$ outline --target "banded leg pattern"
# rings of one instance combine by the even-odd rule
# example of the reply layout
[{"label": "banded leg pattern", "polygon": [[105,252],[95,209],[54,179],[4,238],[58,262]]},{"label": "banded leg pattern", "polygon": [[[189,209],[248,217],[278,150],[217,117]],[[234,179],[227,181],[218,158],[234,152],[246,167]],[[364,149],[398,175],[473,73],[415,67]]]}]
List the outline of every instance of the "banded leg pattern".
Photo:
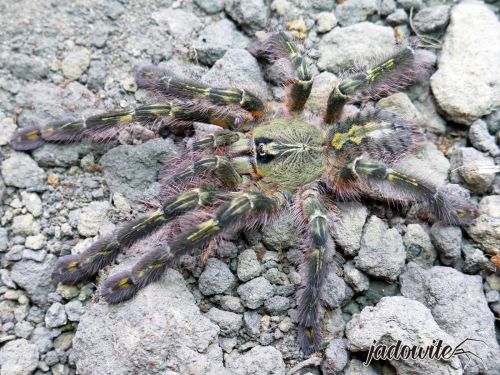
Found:
[{"label": "banded leg pattern", "polygon": [[335,251],[334,244],[329,234],[329,225],[326,213],[326,209],[320,200],[318,191],[312,189],[308,189],[302,193],[301,197],[302,201],[302,211],[309,227],[309,241],[304,255],[305,259],[303,266],[304,277],[303,275],[304,284],[299,296],[298,304],[299,310],[299,343],[304,354],[308,355],[319,350],[321,342],[321,324],[320,311],[321,307],[320,300],[323,286],[326,275]]},{"label": "banded leg pattern", "polygon": [[276,201],[272,198],[268,197],[256,192],[247,192],[243,193],[235,193],[234,198],[228,202],[215,213],[212,218],[195,226],[190,230],[173,239],[169,245],[160,246],[152,250],[135,264],[131,270],[122,272],[110,277],[105,281],[101,290],[101,294],[109,303],[117,303],[132,297],[142,288],[160,278],[166,267],[173,266],[181,256],[186,254],[194,249],[202,247],[226,228],[248,215],[269,212],[276,208]]},{"label": "banded leg pattern", "polygon": [[208,189],[194,189],[171,198],[158,210],[148,215],[132,221],[126,224],[117,230],[111,235],[98,240],[81,254],[68,255],[60,258],[52,274],[53,280],[67,284],[74,284],[80,281],[90,279],[101,269],[113,262],[119,254],[121,250],[132,245],[133,243],[155,231],[161,226],[186,212],[194,209],[200,206],[210,205],[215,197],[216,192]]},{"label": "banded leg pattern", "polygon": [[173,181],[177,183],[183,180],[200,175],[208,171],[213,171],[215,175],[229,187],[233,187],[241,182],[241,177],[232,164],[229,158],[224,156],[206,156],[197,160],[188,168],[173,177]]}]

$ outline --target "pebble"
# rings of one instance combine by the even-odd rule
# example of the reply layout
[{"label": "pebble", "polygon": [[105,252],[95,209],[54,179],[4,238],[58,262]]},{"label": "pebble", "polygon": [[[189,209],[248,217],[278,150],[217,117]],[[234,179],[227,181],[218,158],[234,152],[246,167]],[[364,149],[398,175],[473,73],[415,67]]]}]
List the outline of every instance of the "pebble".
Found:
[{"label": "pebble", "polygon": [[38,365],[39,355],[37,346],[24,339],[17,339],[6,343],[0,350],[0,355],[1,371],[2,375],[31,375]]},{"label": "pebble", "polygon": [[41,216],[42,212],[42,202],[39,196],[35,193],[31,193],[24,191],[23,190],[20,194],[23,205],[27,208],[28,212],[30,212],[34,217],[38,217]]},{"label": "pebble", "polygon": [[81,76],[87,69],[90,63],[90,59],[91,55],[90,51],[86,47],[77,46],[70,51],[65,57],[62,61],[61,69],[65,77],[70,80],[78,80]]},{"label": "pebble", "polygon": [[500,156],[500,149],[495,141],[495,137],[489,133],[487,125],[485,121],[479,119],[474,122],[470,126],[468,135],[470,140],[472,144],[477,150],[489,153],[491,156],[495,157]]},{"label": "pebble", "polygon": [[368,215],[368,209],[360,203],[352,202],[338,204],[339,212],[333,216],[333,237],[347,255],[353,256],[357,254],[360,248],[360,244],[364,226]]},{"label": "pebble", "polygon": [[23,189],[43,184],[46,180],[46,174],[30,156],[24,153],[16,152],[12,152],[10,157],[4,160],[1,165],[1,171],[4,182],[8,186],[12,186]]},{"label": "pebble", "polygon": [[326,305],[332,309],[342,306],[351,299],[353,295],[353,291],[346,283],[342,277],[337,276],[332,268],[327,274],[325,278],[324,283],[321,294],[321,299]]},{"label": "pebble", "polygon": [[66,313],[64,309],[64,305],[60,303],[56,302],[57,303],[52,304],[47,311],[45,318],[45,323],[48,328],[54,328],[62,326],[67,323],[67,318]]},{"label": "pebble", "polygon": [[337,338],[330,341],[325,351],[325,358],[321,364],[321,368],[324,374],[332,374],[343,370],[346,366],[349,360],[349,354],[347,348],[347,340],[344,338]]},{"label": "pebble", "polygon": [[262,267],[260,263],[254,250],[252,249],[247,249],[241,253],[238,257],[238,261],[237,274],[239,279],[244,282],[252,279],[260,275],[262,271]]},{"label": "pebble", "polygon": [[271,249],[278,250],[288,249],[294,247],[299,243],[299,239],[297,235],[296,220],[292,212],[288,210],[284,210],[277,218],[273,220],[267,225],[262,228],[262,240],[265,245]]},{"label": "pebble", "polygon": [[257,311],[246,311],[243,315],[243,321],[245,330],[248,335],[252,337],[260,334],[260,322],[261,318]]},{"label": "pebble", "polygon": [[225,1],[223,0],[195,0],[195,3],[208,14],[214,14],[222,11],[224,8]]},{"label": "pebble", "polygon": [[53,348],[53,342],[52,340],[53,336],[52,331],[44,326],[35,327],[32,333],[31,340],[38,348],[38,349],[41,354],[46,353]]},{"label": "pebble", "polygon": [[77,300],[73,300],[64,305],[66,313],[67,316],[69,321],[79,321],[81,316],[82,316],[85,311],[85,309],[81,301]]},{"label": "pebble", "polygon": [[415,16],[413,20],[413,24],[416,30],[420,33],[426,34],[429,33],[433,33],[441,31],[446,27],[449,21],[450,15],[450,6],[446,5],[439,5],[431,7],[422,9]]},{"label": "pebble", "polygon": [[495,163],[493,159],[471,147],[458,147],[452,152],[450,161],[451,165],[451,181],[457,183],[462,183],[473,192],[479,194],[484,194],[490,189],[495,177]]},{"label": "pebble", "polygon": [[405,10],[403,9],[397,9],[396,11],[387,16],[386,21],[389,25],[396,26],[406,24],[408,21],[408,16]]},{"label": "pebble", "polygon": [[241,303],[240,299],[236,297],[232,296],[222,296],[220,302],[221,308],[224,310],[239,313],[243,313],[245,310]]},{"label": "pebble", "polygon": [[28,321],[23,321],[16,323],[14,330],[16,336],[20,338],[28,339],[32,332],[33,332],[34,328]]},{"label": "pebble", "polygon": [[489,260],[482,251],[476,248],[467,242],[462,242],[462,253],[464,257],[464,260],[462,268],[462,272],[469,274],[476,274],[488,266]]},{"label": "pebble", "polygon": [[247,33],[251,34],[257,31],[266,29],[268,25],[269,11],[267,6],[263,0],[249,0],[245,1],[239,0],[226,0],[225,5],[225,10],[230,18],[236,21],[240,27],[242,27]]},{"label": "pebble", "polygon": [[72,346],[72,341],[75,334],[74,332],[65,332],[60,335],[54,339],[54,348],[66,351]]},{"label": "pebble", "polygon": [[346,282],[352,287],[355,292],[361,292],[367,290],[369,287],[369,278],[362,272],[357,269],[351,261],[349,261],[344,264],[343,269],[343,276]]},{"label": "pebble", "polygon": [[80,235],[87,237],[89,237],[97,235],[101,227],[107,216],[108,211],[110,208],[110,203],[107,201],[93,201],[81,210],[78,220],[77,228]]},{"label": "pebble", "polygon": [[274,296],[266,300],[264,305],[267,312],[268,312],[273,315],[281,315],[286,313],[290,308],[290,302],[289,298],[282,296]]},{"label": "pebble", "polygon": [[263,305],[266,300],[270,298],[273,294],[273,288],[269,281],[262,277],[257,277],[239,286],[237,290],[243,303],[247,308],[254,309],[258,308]]},{"label": "pebble", "polygon": [[25,236],[36,235],[40,232],[40,227],[39,222],[35,220],[32,214],[26,214],[22,215],[14,216],[12,223],[12,233],[14,234],[21,235]]},{"label": "pebble", "polygon": [[242,315],[218,309],[213,306],[206,315],[210,320],[219,326],[223,335],[230,336],[236,335],[243,324]]},{"label": "pebble", "polygon": [[359,23],[366,20],[371,15],[376,13],[378,8],[377,0],[350,0],[341,3],[337,5],[336,10],[336,14],[338,21],[341,26],[347,26]]},{"label": "pebble", "polygon": [[166,30],[175,38],[182,39],[187,38],[197,29],[201,26],[200,20],[192,13],[182,9],[164,8],[152,13],[151,17],[158,25]]},{"label": "pebble", "polygon": [[427,231],[419,224],[409,224],[407,227],[406,232],[403,238],[403,242],[405,246],[407,260],[415,262],[424,268],[428,268],[432,266],[437,256],[437,254],[430,237]]},{"label": "pebble", "polygon": [[432,242],[438,251],[442,263],[446,265],[455,265],[460,258],[461,254],[462,233],[460,227],[448,226],[439,223],[435,223],[431,228],[430,233]]},{"label": "pebble", "polygon": [[198,281],[199,290],[204,295],[211,295],[224,293],[233,286],[236,280],[235,276],[230,270],[227,264],[215,258],[208,258],[207,264]]},{"label": "pebble", "polygon": [[42,262],[45,258],[48,252],[44,251],[34,251],[29,249],[25,249],[22,253],[22,259],[31,260],[33,260],[37,262]]},{"label": "pebble", "polygon": [[0,120],[0,146],[2,146],[6,145],[10,143],[11,139],[14,134],[17,127],[13,120],[9,117]]},{"label": "pebble", "polygon": [[498,219],[500,216],[500,195],[491,195],[481,199],[479,206],[479,212],[480,216],[469,226],[465,228],[467,232],[477,245],[480,248],[490,255],[500,255],[500,250],[498,244],[500,236],[500,222]]},{"label": "pebble", "polygon": [[330,12],[320,12],[320,13],[316,15],[316,29],[318,33],[324,33],[328,32],[334,28],[337,25],[338,21],[334,13]]},{"label": "pebble", "polygon": [[25,246],[29,249],[38,250],[40,249],[44,246],[46,237],[42,234],[37,234],[39,235],[35,235],[26,237]]}]

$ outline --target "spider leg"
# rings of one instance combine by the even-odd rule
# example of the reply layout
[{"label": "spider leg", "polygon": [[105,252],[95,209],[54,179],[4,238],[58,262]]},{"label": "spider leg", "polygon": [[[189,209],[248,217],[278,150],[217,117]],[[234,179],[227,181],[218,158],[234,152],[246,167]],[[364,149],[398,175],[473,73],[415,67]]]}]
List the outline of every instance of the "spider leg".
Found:
[{"label": "spider leg", "polygon": [[147,89],[160,96],[171,100],[178,98],[197,101],[205,101],[204,107],[209,103],[217,106],[222,110],[222,106],[237,106],[251,114],[254,119],[259,119],[264,115],[265,107],[261,99],[245,89],[237,88],[224,88],[210,87],[201,83],[182,79],[176,77],[166,70],[153,66],[144,66],[137,71],[136,80],[138,87]]},{"label": "spider leg", "polygon": [[328,99],[326,112],[324,118],[325,124],[333,124],[339,119],[345,104],[351,101],[359,101],[379,98],[400,90],[414,83],[418,76],[425,72],[427,67],[419,58],[415,50],[408,46],[402,48],[389,58],[375,66],[360,72],[352,74],[341,81],[331,92]]},{"label": "spider leg", "polygon": [[174,265],[181,256],[186,254],[193,249],[203,247],[213,238],[227,228],[251,214],[258,214],[270,213],[276,209],[278,202],[275,198],[266,196],[257,192],[239,192],[233,194],[233,198],[214,213],[213,217],[195,226],[185,233],[174,238],[169,245],[165,245],[154,249],[140,259],[130,270],[119,273],[106,279],[101,290],[102,296],[110,303],[117,303],[128,299],[135,295],[140,289],[160,278],[166,268]]},{"label": "spider leg", "polygon": [[304,56],[299,50],[295,42],[284,32],[277,32],[270,35],[264,41],[256,43],[250,48],[250,52],[259,59],[268,61],[268,62],[277,64],[284,76],[283,78],[284,84],[289,87],[287,106],[290,111],[302,111],[309,96],[312,88],[313,78]]},{"label": "spider leg", "polygon": [[421,177],[411,176],[393,169],[380,162],[358,158],[351,163],[350,168],[354,175],[359,178],[365,187],[389,199],[395,199],[403,201],[414,201],[422,203],[440,220],[452,225],[465,225],[470,223],[476,214],[476,208],[464,198],[459,198],[454,195],[447,194],[445,186],[439,187]]},{"label": "spider leg", "polygon": [[52,276],[53,280],[67,284],[74,284],[80,281],[92,278],[98,271],[114,261],[122,249],[130,246],[135,242],[148,235],[176,217],[201,206],[206,206],[212,203],[216,195],[216,191],[205,188],[201,188],[181,193],[167,200],[160,209],[150,214],[132,221],[124,225],[109,236],[100,239],[80,254],[68,255],[60,258],[54,269]]},{"label": "spider leg", "polygon": [[300,346],[303,352],[308,355],[319,350],[321,342],[321,334],[320,299],[325,278],[333,256],[335,252],[335,246],[329,234],[329,222],[327,216],[327,211],[320,199],[318,191],[314,189],[307,189],[301,195],[302,211],[308,225],[309,238],[304,257],[303,270],[305,283],[303,288],[300,292],[298,301],[299,315],[299,330],[298,337]]}]

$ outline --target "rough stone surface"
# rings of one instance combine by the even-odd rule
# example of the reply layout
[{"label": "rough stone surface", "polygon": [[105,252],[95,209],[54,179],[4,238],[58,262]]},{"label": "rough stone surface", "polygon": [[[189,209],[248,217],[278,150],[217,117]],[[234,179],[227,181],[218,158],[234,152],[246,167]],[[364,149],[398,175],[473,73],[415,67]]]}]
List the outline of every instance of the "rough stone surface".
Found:
[{"label": "rough stone surface", "polygon": [[226,292],[235,282],[235,277],[228,267],[226,263],[214,258],[210,258],[207,263],[205,269],[200,276],[199,281],[199,288],[201,293],[205,295],[212,295]]},{"label": "rough stone surface", "polygon": [[420,10],[415,16],[413,22],[414,26],[418,32],[425,34],[428,33],[432,33],[441,31],[445,28],[449,21],[450,13],[450,7],[446,5],[440,5]]},{"label": "rough stone surface", "polygon": [[361,292],[369,288],[369,278],[365,274],[354,267],[353,263],[350,261],[343,265],[343,274],[344,278],[348,284],[352,287],[355,292]]},{"label": "rough stone surface", "polygon": [[386,224],[376,216],[371,216],[364,228],[360,251],[354,261],[355,266],[373,276],[387,278],[393,280],[400,274],[405,263],[406,253],[401,236],[395,228],[388,228]]},{"label": "rough stone surface", "polygon": [[87,48],[78,46],[69,52],[63,60],[61,65],[62,71],[65,77],[71,80],[75,80],[79,79],[83,72],[89,67],[91,54]]},{"label": "rough stone surface", "polygon": [[347,364],[349,357],[347,349],[347,340],[342,338],[343,339],[334,339],[330,341],[325,351],[325,359],[321,365],[322,373],[328,374],[332,374],[336,372],[342,371]]},{"label": "rough stone surface", "polygon": [[407,259],[408,261],[412,261],[425,268],[432,266],[435,260],[437,255],[428,232],[419,224],[408,224],[403,240],[406,249]]},{"label": "rough stone surface", "polygon": [[341,26],[347,26],[361,22],[366,20],[368,16],[372,15],[376,12],[378,7],[376,0],[348,0],[336,6],[336,14],[338,21]]},{"label": "rough stone surface", "polygon": [[105,219],[110,208],[110,203],[106,201],[93,201],[80,212],[77,228],[78,226],[78,232],[83,236],[88,237],[97,235],[102,224]]},{"label": "rough stone surface", "polygon": [[30,375],[37,368],[39,354],[37,346],[24,339],[17,339],[19,340],[14,340],[7,343],[0,349],[0,375]]},{"label": "rough stone surface", "polygon": [[[458,342],[437,324],[428,308],[421,303],[404,297],[383,297],[375,307],[365,307],[360,314],[356,314],[346,325],[346,335],[348,343],[348,348],[352,351],[367,351],[374,342],[388,346],[394,344],[399,340],[405,345],[415,345],[415,343],[430,343],[434,340],[442,339],[444,343],[453,346]],[[451,361],[436,361],[431,359],[390,360],[391,364],[396,368],[398,374],[462,374],[461,368],[458,358],[452,357]]]},{"label": "rough stone surface", "polygon": [[275,348],[271,346],[256,346],[249,351],[243,354],[234,351],[225,357],[226,366],[231,373],[235,375],[252,375],[257,374],[280,375],[285,375],[285,365],[281,353]]},{"label": "rough stone surface", "polygon": [[[439,60],[439,69],[431,78],[431,84],[433,92],[438,104],[449,120],[459,123],[469,125],[479,117],[489,114],[496,106],[500,105],[500,76],[492,66],[496,66],[500,52],[500,23],[494,13],[483,3],[476,1],[466,1],[454,7],[451,12],[451,20],[445,37],[442,51]],[[466,54],[459,52],[467,50]]]},{"label": "rough stone surface", "polygon": [[88,375],[97,373],[105,375],[124,374],[165,374],[170,370],[176,373],[207,374],[226,374],[222,362],[222,352],[217,343],[219,328],[200,313],[181,276],[170,269],[160,281],[145,288],[133,299],[119,305],[92,304],[82,317],[74,341],[73,357],[79,372],[83,375]]},{"label": "rough stone surface", "polygon": [[262,268],[260,263],[257,258],[255,251],[251,249],[247,249],[241,253],[238,257],[238,261],[237,274],[239,279],[244,282],[256,277],[260,275]]},{"label": "rough stone surface", "polygon": [[472,144],[477,150],[489,153],[493,157],[500,156],[500,149],[495,141],[495,137],[490,134],[488,130],[487,123],[482,120],[477,120],[470,126],[469,133],[469,138]]},{"label": "rough stone surface", "polygon": [[337,205],[339,209],[339,213],[333,217],[333,237],[347,255],[356,255],[359,250],[362,233],[368,214],[368,209],[360,203],[350,202],[348,203],[340,203]]},{"label": "rough stone surface", "polygon": [[269,10],[265,5],[264,0],[251,0],[247,1],[235,0],[227,0],[225,3],[225,9],[231,19],[235,19],[242,28],[249,33],[264,29],[265,29],[267,25],[269,14]]},{"label": "rough stone surface", "polygon": [[[395,41],[393,30],[387,27],[376,25],[366,22],[362,22],[351,26],[335,28],[323,37],[319,46],[321,56],[318,62],[318,67],[322,70],[326,70],[334,72],[334,73],[346,68],[354,62],[360,60],[368,60],[384,53],[390,53],[393,49]],[[360,40],[359,35],[365,36]]]},{"label": "rough stone surface", "polygon": [[459,147],[451,154],[451,178],[452,182],[460,182],[465,184],[469,189],[478,194],[484,194],[491,186],[495,177],[495,164],[493,159],[471,147]]},{"label": "rough stone surface", "polygon": [[182,9],[165,8],[154,12],[151,16],[153,19],[159,26],[168,30],[170,34],[177,38],[188,38],[194,30],[201,26],[200,20],[192,13]]},{"label": "rough stone surface", "polygon": [[214,307],[209,311],[206,315],[210,320],[219,326],[222,334],[227,336],[236,335],[241,327],[243,323],[241,315],[226,311],[221,310]]},{"label": "rough stone surface", "polygon": [[27,188],[44,183],[46,178],[46,174],[28,154],[17,152],[13,152],[10,157],[2,162],[1,167],[1,171],[3,179],[6,185],[21,188]]},{"label": "rough stone surface", "polygon": [[474,221],[472,225],[466,228],[467,232],[480,248],[486,252],[493,255],[500,255],[500,250],[498,245],[500,236],[500,223],[498,219],[500,216],[500,195],[493,195],[482,198],[479,207],[480,216]]},{"label": "rough stone surface", "polygon": [[[467,349],[478,354],[480,358],[472,356],[469,366],[464,370],[464,374],[472,374],[485,373],[500,368],[500,349],[496,340],[494,324],[495,318],[488,306],[483,291],[482,280],[480,276],[473,276],[465,275],[449,267],[436,266],[428,270],[424,270],[414,263],[410,263],[401,278],[401,293],[406,297],[414,299],[422,303],[429,308],[437,324],[448,334],[453,336],[458,343],[466,338],[481,340],[486,344],[479,342],[468,342]],[[467,360],[464,356],[461,363],[466,364]]]},{"label": "rough stone surface", "polygon": [[269,281],[263,277],[258,277],[238,287],[237,291],[241,298],[244,305],[251,309],[255,309],[263,305],[264,302],[273,295],[273,288]]}]

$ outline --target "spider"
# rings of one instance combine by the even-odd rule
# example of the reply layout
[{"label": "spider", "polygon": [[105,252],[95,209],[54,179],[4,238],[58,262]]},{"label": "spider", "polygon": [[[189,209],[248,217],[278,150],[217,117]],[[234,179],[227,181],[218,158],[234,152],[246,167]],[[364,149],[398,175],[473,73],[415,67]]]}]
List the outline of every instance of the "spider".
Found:
[{"label": "spider", "polygon": [[[267,34],[248,48],[256,58],[265,64],[279,69],[287,95],[284,103],[273,103],[281,109],[273,110],[254,94],[244,89],[212,87],[176,77],[166,70],[150,66],[140,68],[135,76],[138,87],[151,90],[158,102],[126,111],[106,113],[75,121],[65,120],[19,131],[12,139],[13,149],[31,150],[46,142],[74,142],[108,136],[133,123],[149,126],[161,122],[168,127],[200,122],[218,125],[223,129],[194,139],[180,159],[167,163],[165,175],[162,179],[161,207],[150,214],[127,223],[108,236],[101,238],[82,253],[64,256],[59,259],[52,276],[55,281],[70,284],[90,279],[106,266],[114,262],[119,253],[141,239],[149,237],[160,228],[167,229],[168,239],[149,249],[132,268],[109,277],[103,282],[100,293],[108,303],[118,303],[131,298],[142,288],[159,279],[167,267],[174,267],[183,255],[202,250],[215,239],[223,237],[228,231],[267,225],[284,210],[293,209],[304,239],[301,269],[303,284],[298,294],[298,342],[305,355],[321,350],[322,294],[325,277],[340,259],[330,232],[335,212],[335,201],[357,199],[365,195],[403,203],[420,202],[437,219],[453,225],[463,225],[470,222],[474,209],[467,200],[447,193],[446,186],[437,186],[415,172],[397,169],[396,162],[423,143],[420,125],[389,112],[364,105],[370,99],[376,99],[411,85],[427,68],[420,57],[420,50],[409,46],[396,47],[394,53],[370,67],[349,71],[332,90],[323,113],[319,115],[305,113],[304,108],[312,89],[313,79],[303,48],[286,31]],[[346,104],[361,103],[363,108],[355,115],[346,115]]]}]

